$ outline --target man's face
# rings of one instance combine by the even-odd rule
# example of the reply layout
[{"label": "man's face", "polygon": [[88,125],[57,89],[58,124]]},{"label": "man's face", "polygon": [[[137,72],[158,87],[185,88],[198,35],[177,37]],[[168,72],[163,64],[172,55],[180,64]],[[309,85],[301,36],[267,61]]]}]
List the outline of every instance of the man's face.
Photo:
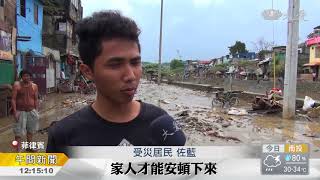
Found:
[{"label": "man's face", "polygon": [[141,59],[139,50],[138,46],[136,42],[120,39],[113,39],[113,40],[102,41],[102,51],[100,55],[96,58],[93,67],[93,79],[96,85],[98,93],[115,103],[126,103],[131,102],[133,98],[139,83],[142,73]]},{"label": "man's face", "polygon": [[28,74],[23,74],[22,76],[22,80],[25,84],[26,83],[30,82],[30,75]]}]

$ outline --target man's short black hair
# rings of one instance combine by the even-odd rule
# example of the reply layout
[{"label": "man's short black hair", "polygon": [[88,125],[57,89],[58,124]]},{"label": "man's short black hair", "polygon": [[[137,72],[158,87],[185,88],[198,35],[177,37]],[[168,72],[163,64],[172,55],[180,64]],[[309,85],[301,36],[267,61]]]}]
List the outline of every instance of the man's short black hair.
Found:
[{"label": "man's short black hair", "polygon": [[21,79],[23,75],[28,74],[29,74],[30,78],[32,76],[31,72],[25,69],[21,71],[19,75],[19,76]]},{"label": "man's short black hair", "polygon": [[95,13],[91,16],[83,19],[77,24],[76,32],[79,39],[79,43],[78,48],[81,59],[83,63],[88,65],[93,68],[95,58],[101,54],[102,48],[102,40],[110,40],[116,38],[135,41],[137,44],[140,52],[140,44],[138,38],[141,32],[136,23],[131,19],[122,15],[119,11],[101,11]]}]

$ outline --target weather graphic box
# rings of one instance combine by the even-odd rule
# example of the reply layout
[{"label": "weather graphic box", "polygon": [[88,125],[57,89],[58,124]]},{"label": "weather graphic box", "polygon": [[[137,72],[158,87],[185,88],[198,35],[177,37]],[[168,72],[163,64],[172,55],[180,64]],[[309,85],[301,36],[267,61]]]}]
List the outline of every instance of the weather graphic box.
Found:
[{"label": "weather graphic box", "polygon": [[265,175],[309,175],[309,145],[304,143],[302,144],[265,144],[262,146],[261,165],[261,173]]}]

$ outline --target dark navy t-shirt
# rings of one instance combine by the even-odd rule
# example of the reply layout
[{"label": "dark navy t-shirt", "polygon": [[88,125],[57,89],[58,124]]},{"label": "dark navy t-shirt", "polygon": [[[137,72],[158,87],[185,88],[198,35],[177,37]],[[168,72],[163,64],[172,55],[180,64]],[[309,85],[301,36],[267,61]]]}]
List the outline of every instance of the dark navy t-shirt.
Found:
[{"label": "dark navy t-shirt", "polygon": [[185,135],[177,125],[174,119],[166,113],[163,109],[147,103],[141,102],[140,112],[136,118],[127,123],[116,123],[105,120],[97,114],[91,106],[87,106],[76,112],[66,117],[49,128],[48,142],[47,147],[47,152],[63,152],[64,147],[69,146],[114,146],[123,145],[146,146],[183,146],[186,140]]}]

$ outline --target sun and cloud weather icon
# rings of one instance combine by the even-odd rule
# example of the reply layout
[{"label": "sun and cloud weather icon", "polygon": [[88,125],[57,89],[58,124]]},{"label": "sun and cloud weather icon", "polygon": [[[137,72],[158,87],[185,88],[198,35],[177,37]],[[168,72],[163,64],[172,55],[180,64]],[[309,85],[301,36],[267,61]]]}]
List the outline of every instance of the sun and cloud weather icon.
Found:
[{"label": "sun and cloud weather icon", "polygon": [[280,155],[275,156],[269,155],[264,159],[263,164],[268,167],[271,168],[277,167],[281,165],[280,156]]}]

